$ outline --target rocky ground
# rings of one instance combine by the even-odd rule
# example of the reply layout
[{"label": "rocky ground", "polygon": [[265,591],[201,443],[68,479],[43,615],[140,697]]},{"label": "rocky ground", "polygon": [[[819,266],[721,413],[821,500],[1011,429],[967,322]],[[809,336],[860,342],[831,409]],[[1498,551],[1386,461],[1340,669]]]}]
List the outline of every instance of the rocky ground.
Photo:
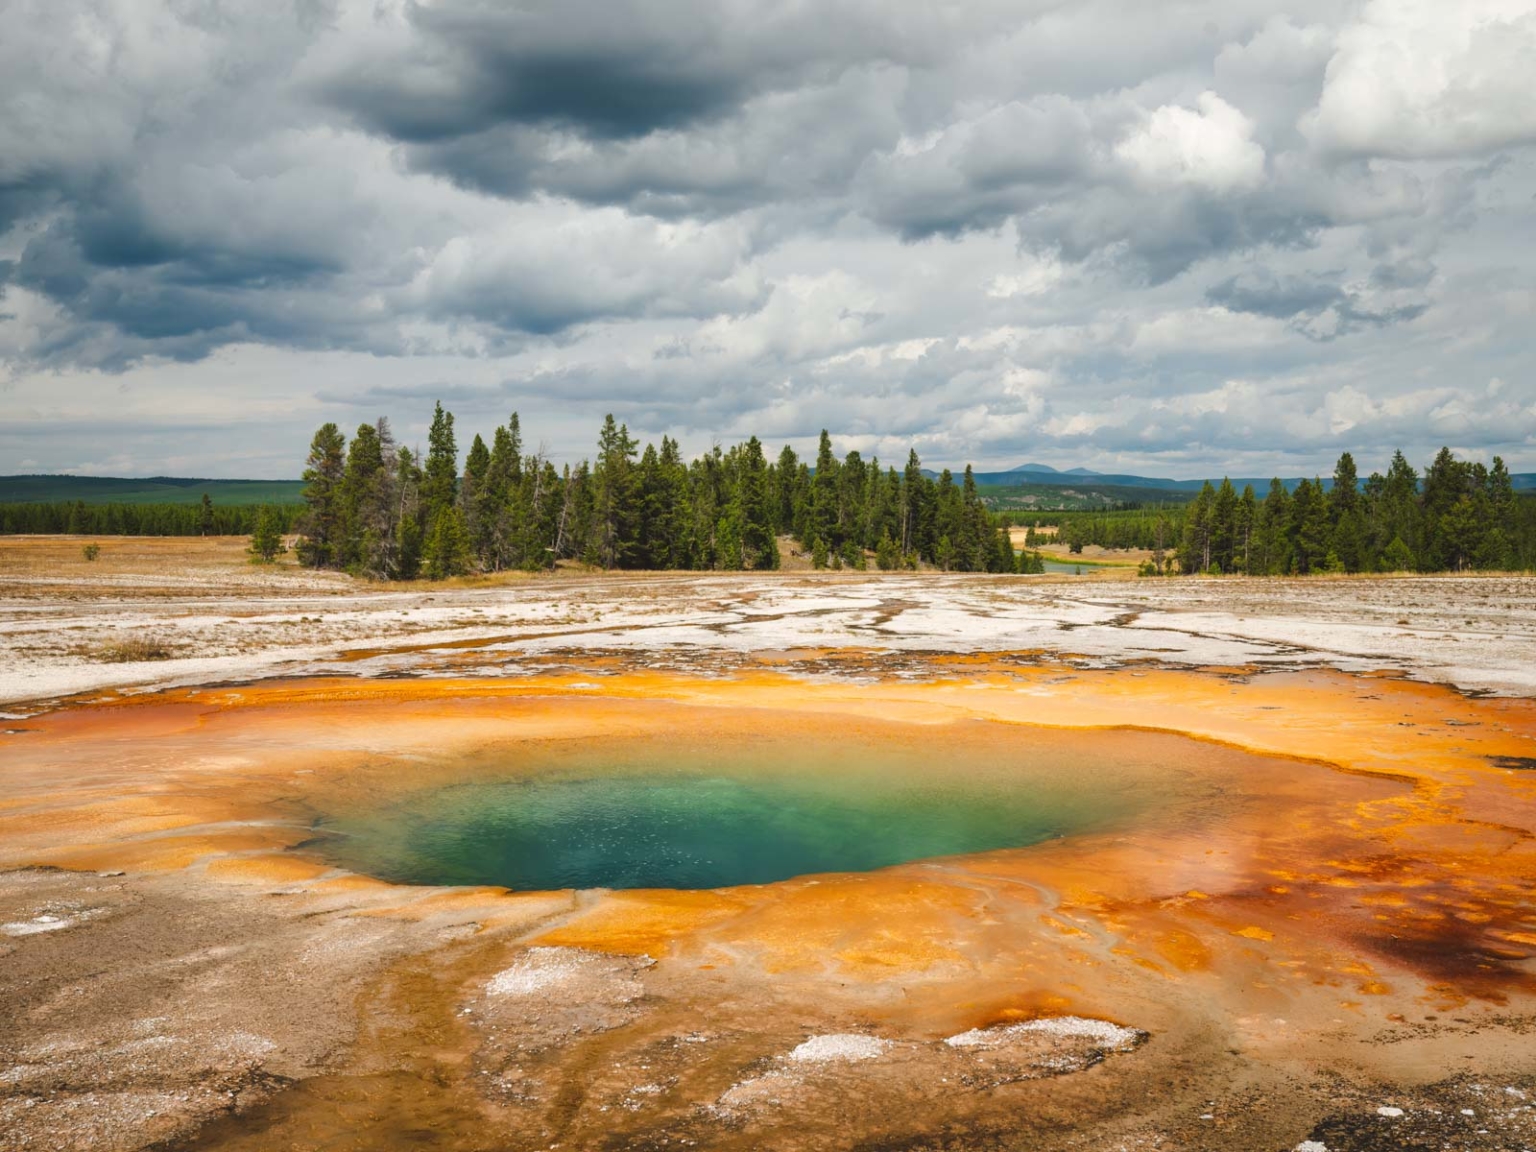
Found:
[{"label": "rocky ground", "polygon": [[[176,541],[192,561],[180,566],[175,548],[117,542],[94,564],[57,538],[0,538],[0,706],[18,710],[101,688],[238,681],[267,676],[390,673],[432,662],[457,674],[516,675],[520,657],[604,650],[697,668],[804,648],[919,653],[1042,652],[1109,664],[1389,670],[1469,690],[1536,695],[1536,577],[1405,577],[1338,579],[1125,579],[1120,575],[997,577],[860,573],[802,575],[512,575],[478,582],[400,587],[357,585],[339,574],[246,565],[237,541]],[[135,644],[148,642],[153,658],[136,660]]]},{"label": "rocky ground", "polygon": [[[70,542],[0,540],[0,822],[0,1149],[689,1149],[1294,1149],[1305,1152],[1536,1147],[1536,580],[1507,577],[1277,581],[849,574],[516,577],[446,586],[373,587],[290,567],[250,568],[232,541],[111,542],[92,563]],[[853,875],[710,893],[529,893],[392,886],[331,867],[310,845],[312,812],[453,773],[459,751],[511,739],[729,739],[732,732],[798,732],[809,741],[824,724],[856,725],[966,763],[1003,755],[1037,725],[1194,733],[1178,778],[1210,801],[1153,828]]]}]

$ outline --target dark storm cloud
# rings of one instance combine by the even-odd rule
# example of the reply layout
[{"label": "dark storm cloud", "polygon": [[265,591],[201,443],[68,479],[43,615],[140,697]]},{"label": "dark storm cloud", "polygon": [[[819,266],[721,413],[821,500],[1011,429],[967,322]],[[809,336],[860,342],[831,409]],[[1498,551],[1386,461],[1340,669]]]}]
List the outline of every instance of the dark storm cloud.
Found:
[{"label": "dark storm cloud", "polygon": [[474,135],[498,124],[518,123],[565,128],[600,138],[630,138],[718,117],[738,108],[752,95],[825,81],[852,64],[877,59],[914,63],[939,58],[947,41],[981,32],[992,20],[981,4],[968,25],[952,15],[917,8],[841,2],[811,5],[633,0],[584,0],[505,6],[474,0],[448,0],[432,5],[408,5],[402,10],[410,31],[381,54],[345,55],[320,89],[373,130],[403,141],[422,142]]},{"label": "dark storm cloud", "polygon": [[1231,277],[1211,286],[1206,292],[1207,299],[1228,309],[1287,320],[1300,314],[1317,313],[1342,303],[1346,297],[1337,284],[1323,278],[1298,276],[1249,275]]},{"label": "dark storm cloud", "polygon": [[[1330,340],[1361,327],[1381,327],[1411,321],[1423,314],[1429,306],[1425,300],[1400,299],[1374,304],[1365,292],[1339,285],[1335,276],[1297,276],[1277,277],[1271,274],[1246,274],[1229,278],[1209,287],[1205,298],[1230,310],[1295,322],[1299,330],[1314,339]],[[1392,290],[1421,288],[1433,270],[1413,270],[1401,279],[1395,266],[1383,274],[1379,266],[1370,277],[1375,285]],[[1327,328],[1318,328],[1315,320],[1331,312],[1336,322]]]}]

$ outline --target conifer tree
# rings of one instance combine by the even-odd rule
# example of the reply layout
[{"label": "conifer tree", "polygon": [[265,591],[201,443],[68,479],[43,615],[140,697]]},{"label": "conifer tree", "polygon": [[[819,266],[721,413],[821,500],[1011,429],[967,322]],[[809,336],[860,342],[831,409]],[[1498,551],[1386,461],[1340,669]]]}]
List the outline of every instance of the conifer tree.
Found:
[{"label": "conifer tree", "polygon": [[204,492],[201,497],[199,513],[198,529],[201,536],[206,537],[213,533],[214,525],[214,512],[212,502],[208,493]]},{"label": "conifer tree", "polygon": [[774,495],[770,488],[767,466],[760,442],[754,435],[748,440],[741,453],[738,483],[741,544],[744,566],[760,570],[774,570],[779,568],[781,559],[773,525]]},{"label": "conifer tree", "polygon": [[459,494],[459,507],[469,543],[470,551],[484,567],[494,567],[494,559],[491,555],[491,540],[495,525],[495,512],[486,496],[492,454],[477,432],[466,455],[464,471]]},{"label": "conifer tree", "polygon": [[445,411],[438,401],[428,435],[428,452],[420,487],[420,495],[428,524],[435,523],[438,513],[456,502],[458,494],[457,453],[453,414]]},{"label": "conifer tree", "polygon": [[1234,570],[1253,575],[1253,558],[1254,536],[1258,519],[1258,509],[1254,491],[1251,484],[1246,484],[1238,504],[1235,537],[1238,551]]},{"label": "conifer tree", "polygon": [[340,488],[345,466],[345,439],[334,423],[325,423],[313,438],[303,477],[306,485],[302,496],[308,508],[300,529],[303,535],[298,546],[300,563],[307,567],[324,568],[337,566],[342,523]]},{"label": "conifer tree", "polygon": [[1381,557],[1381,571],[1398,572],[1413,571],[1417,568],[1417,562],[1411,551],[1400,536],[1394,536]]},{"label": "conifer tree", "polygon": [[423,478],[416,453],[402,445],[398,450],[395,463],[396,483],[395,537],[396,541],[396,575],[398,579],[411,580],[419,576],[423,541],[423,503],[420,495]]},{"label": "conifer tree", "polygon": [[1329,529],[1326,499],[1320,481],[1303,479],[1298,486],[1292,500],[1291,532],[1297,573],[1305,575],[1324,568],[1329,551]]},{"label": "conifer tree", "polygon": [[815,473],[812,481],[810,530],[815,538],[823,542],[830,552],[841,543],[839,531],[838,467],[827,429],[822,429],[820,436]]},{"label": "conifer tree", "polygon": [[921,531],[921,497],[923,486],[920,459],[915,449],[911,449],[903,477],[901,495],[901,531],[900,545],[903,556],[920,551],[923,538]]},{"label": "conifer tree", "polygon": [[422,570],[427,579],[436,580],[465,575],[471,570],[472,556],[469,535],[459,508],[451,505],[439,509],[431,523],[422,551]]},{"label": "conifer tree", "polygon": [[597,461],[592,472],[592,491],[593,535],[589,549],[595,563],[607,569],[623,566],[633,549],[635,537],[636,491],[633,461],[638,445],[627,433],[627,426],[617,424],[609,413],[600,432]]},{"label": "conifer tree", "polygon": [[1210,550],[1208,567],[1213,564],[1226,574],[1235,570],[1237,499],[1235,490],[1229,478],[1225,477],[1217,490],[1211,510],[1209,537]]},{"label": "conifer tree", "polygon": [[253,563],[270,563],[287,550],[282,541],[280,521],[271,506],[264,505],[259,509],[248,547],[248,551]]},{"label": "conifer tree", "polygon": [[1215,489],[1207,480],[1186,515],[1185,530],[1179,556],[1181,570],[1187,573],[1208,571],[1211,567],[1212,549],[1212,521],[1216,497]]}]

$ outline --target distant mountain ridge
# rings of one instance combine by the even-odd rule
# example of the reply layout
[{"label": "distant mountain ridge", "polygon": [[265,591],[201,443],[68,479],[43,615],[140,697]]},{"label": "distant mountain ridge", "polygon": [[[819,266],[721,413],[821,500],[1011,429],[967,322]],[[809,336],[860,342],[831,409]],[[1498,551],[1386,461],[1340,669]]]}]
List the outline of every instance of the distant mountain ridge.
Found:
[{"label": "distant mountain ridge", "polygon": [[303,481],[166,477],[133,478],[32,474],[0,476],[0,503],[46,503],[79,501],[89,504],[197,504],[205,491],[216,505],[296,504],[302,501]]},{"label": "distant mountain ridge", "polygon": [[[303,480],[216,479],[161,476],[138,478],[29,474],[0,476],[0,503],[47,503],[79,500],[88,504],[186,504],[199,502],[204,491],[218,505],[298,504],[302,502]],[[1062,470],[1031,462],[1005,471],[974,473],[978,484],[991,487],[1016,488],[1023,485],[1055,489],[1075,489],[1085,494],[1097,491],[1104,502],[1157,501],[1161,492],[1186,500],[1203,486],[1205,479],[1178,480],[1129,474],[1107,474],[1080,467]],[[1515,490],[1536,494],[1536,473],[1518,473],[1510,477]],[[1270,477],[1231,477],[1238,490],[1251,483],[1260,498],[1267,491]],[[1301,476],[1283,480],[1289,491],[1300,483]],[[938,473],[925,468],[924,474],[936,479]],[[1213,476],[1211,482],[1218,485],[1222,477]],[[1330,486],[1330,478],[1325,476],[1322,484]]]},{"label": "distant mountain ridge", "polygon": [[[1001,472],[975,472],[977,484],[1002,485],[1025,483],[1047,485],[1059,485],[1087,481],[1101,485],[1178,492],[1197,491],[1208,481],[1219,486],[1222,476],[1184,480],[1141,476],[1134,474],[1106,474],[1083,468],[1060,470],[1044,465],[1030,463]],[[1232,484],[1240,490],[1246,485],[1252,485],[1256,493],[1262,495],[1268,488],[1271,477],[1230,477]],[[1516,491],[1536,491],[1536,473],[1517,473],[1510,476],[1512,485]],[[1294,490],[1303,478],[1298,476],[1281,480],[1288,490]],[[1324,488],[1331,488],[1331,476],[1322,476]]]}]

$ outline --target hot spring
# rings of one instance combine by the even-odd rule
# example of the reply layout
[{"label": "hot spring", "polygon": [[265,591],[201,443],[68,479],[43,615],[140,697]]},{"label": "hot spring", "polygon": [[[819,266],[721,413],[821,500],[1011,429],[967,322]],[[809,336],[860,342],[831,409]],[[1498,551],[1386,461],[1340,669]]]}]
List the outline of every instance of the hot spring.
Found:
[{"label": "hot spring", "polygon": [[901,742],[829,731],[796,739],[753,730],[733,740],[693,737],[546,742],[477,751],[458,767],[398,765],[397,772],[425,776],[421,786],[323,814],[310,847],[338,865],[394,882],[429,885],[495,885],[517,890],[662,888],[705,889],[769,883],[819,873],[867,871],[914,861],[1025,847],[1052,839],[1116,829],[1167,813],[1175,802],[1187,818],[1191,802],[1209,790],[1176,766],[1211,751],[1181,738],[1139,733],[1061,733],[978,723],[907,730]]}]

